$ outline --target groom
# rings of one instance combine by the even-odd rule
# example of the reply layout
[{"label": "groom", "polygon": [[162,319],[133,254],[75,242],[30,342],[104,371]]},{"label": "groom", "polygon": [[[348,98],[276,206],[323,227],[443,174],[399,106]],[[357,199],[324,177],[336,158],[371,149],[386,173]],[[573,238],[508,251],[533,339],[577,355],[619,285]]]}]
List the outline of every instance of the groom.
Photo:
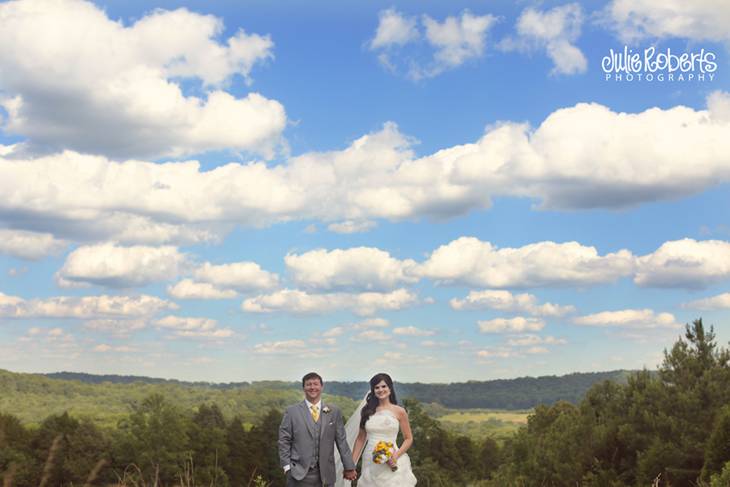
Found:
[{"label": "groom", "polygon": [[278,444],[280,461],[287,478],[287,487],[331,487],[336,481],[334,449],[336,443],[344,468],[344,479],[354,480],[357,476],[350,449],[347,443],[343,420],[339,409],[335,405],[322,404],[321,397],[323,386],[322,378],[316,373],[312,372],[305,375],[301,380],[306,400],[287,408],[280,426]]}]

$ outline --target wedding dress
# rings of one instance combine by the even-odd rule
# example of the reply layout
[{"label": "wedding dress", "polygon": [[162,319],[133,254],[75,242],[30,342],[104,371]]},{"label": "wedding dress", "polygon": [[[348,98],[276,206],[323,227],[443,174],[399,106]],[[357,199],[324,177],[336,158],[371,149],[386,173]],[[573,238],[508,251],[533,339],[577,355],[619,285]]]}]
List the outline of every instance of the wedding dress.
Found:
[{"label": "wedding dress", "polygon": [[373,450],[380,441],[390,442],[395,446],[399,428],[399,421],[391,410],[383,410],[373,414],[364,425],[367,433],[367,440],[362,455],[362,470],[357,482],[357,487],[408,487],[415,486],[417,482],[411,468],[411,462],[406,452],[397,459],[397,470],[393,472],[387,463],[375,463],[373,459]]}]

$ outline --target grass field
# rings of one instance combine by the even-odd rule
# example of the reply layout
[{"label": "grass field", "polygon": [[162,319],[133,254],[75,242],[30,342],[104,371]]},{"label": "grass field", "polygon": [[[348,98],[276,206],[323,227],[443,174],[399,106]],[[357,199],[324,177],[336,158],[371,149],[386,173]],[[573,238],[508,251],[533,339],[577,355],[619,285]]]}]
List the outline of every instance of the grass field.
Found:
[{"label": "grass field", "polygon": [[439,415],[438,419],[447,430],[468,436],[476,440],[489,436],[501,441],[510,436],[520,427],[526,424],[528,416],[533,412],[529,410],[520,411],[498,410],[480,410],[450,410],[444,414]]}]

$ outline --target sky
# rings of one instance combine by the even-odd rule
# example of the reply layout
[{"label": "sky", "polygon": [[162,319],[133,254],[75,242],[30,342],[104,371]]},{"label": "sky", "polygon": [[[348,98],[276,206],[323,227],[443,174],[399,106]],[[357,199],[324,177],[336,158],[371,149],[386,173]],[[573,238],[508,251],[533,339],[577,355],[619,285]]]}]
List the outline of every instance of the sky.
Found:
[{"label": "sky", "polygon": [[70,371],[137,375],[215,382],[297,379],[314,369],[328,380],[363,380],[384,371],[400,382],[450,382],[656,367],[690,321],[702,317],[725,346],[730,338],[730,33],[730,4],[708,0],[685,2],[611,0],[603,2],[343,1],[132,1],[24,0],[0,2],[0,368],[20,372]]}]

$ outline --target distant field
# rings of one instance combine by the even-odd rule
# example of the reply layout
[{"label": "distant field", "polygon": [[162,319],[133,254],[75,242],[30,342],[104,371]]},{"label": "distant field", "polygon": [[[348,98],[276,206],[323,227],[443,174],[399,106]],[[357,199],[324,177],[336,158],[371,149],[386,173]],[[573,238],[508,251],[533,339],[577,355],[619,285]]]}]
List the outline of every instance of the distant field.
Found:
[{"label": "distant field", "polygon": [[484,438],[486,436],[491,436],[500,441],[510,436],[520,427],[526,424],[528,416],[532,414],[531,410],[512,411],[508,410],[494,410],[481,409],[477,410],[450,410],[437,418],[447,430],[476,439]]}]

